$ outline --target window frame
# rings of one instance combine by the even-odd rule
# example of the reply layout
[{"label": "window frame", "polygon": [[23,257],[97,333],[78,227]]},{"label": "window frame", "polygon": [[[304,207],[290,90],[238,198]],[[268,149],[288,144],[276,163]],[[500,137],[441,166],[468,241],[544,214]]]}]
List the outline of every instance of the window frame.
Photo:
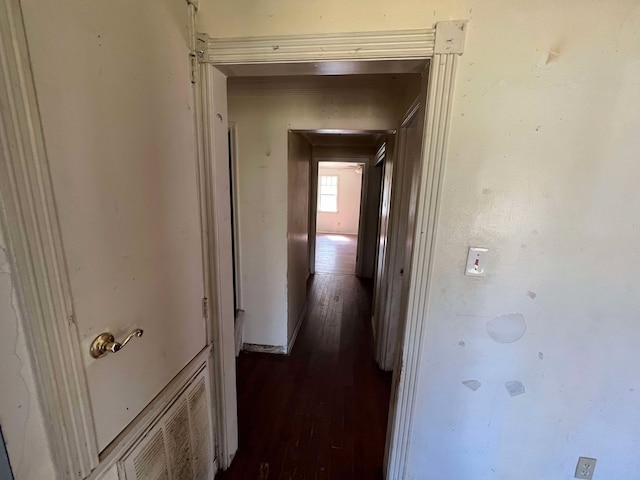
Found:
[{"label": "window frame", "polygon": [[[317,209],[318,213],[339,213],[339,208],[338,204],[339,198],[339,174],[330,174],[328,175],[319,175],[318,182],[318,200]],[[335,209],[324,209],[322,199],[323,196],[335,198]],[[322,178],[335,178],[335,185],[331,184],[322,185]],[[323,187],[335,187],[335,193],[333,194],[322,193],[323,191]]]}]

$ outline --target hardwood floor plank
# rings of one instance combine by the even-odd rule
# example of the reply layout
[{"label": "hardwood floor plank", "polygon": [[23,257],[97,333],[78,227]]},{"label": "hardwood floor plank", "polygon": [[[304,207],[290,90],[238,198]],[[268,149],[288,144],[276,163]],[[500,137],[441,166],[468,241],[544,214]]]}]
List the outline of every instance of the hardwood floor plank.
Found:
[{"label": "hardwood floor plank", "polygon": [[373,358],[373,346],[370,325],[372,285],[370,281],[343,274],[316,274],[309,282],[309,308],[293,352],[288,357],[257,353],[242,353],[237,362],[238,407],[240,447],[230,469],[216,477],[221,480],[364,479],[381,479],[391,381],[391,375],[378,370]]},{"label": "hardwood floor plank", "polygon": [[326,233],[317,233],[316,238],[316,248],[315,267],[317,273],[350,274],[355,274],[356,259],[357,251],[357,235]]}]

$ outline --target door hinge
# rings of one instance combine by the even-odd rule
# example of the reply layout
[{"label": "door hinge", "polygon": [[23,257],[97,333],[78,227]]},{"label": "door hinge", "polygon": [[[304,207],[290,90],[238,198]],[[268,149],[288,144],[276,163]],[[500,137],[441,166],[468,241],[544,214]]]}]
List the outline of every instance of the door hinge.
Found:
[{"label": "door hinge", "polygon": [[189,56],[190,58],[191,80],[191,84],[196,84],[198,75],[198,64],[205,53],[203,49],[199,49],[194,51],[190,52]]},{"label": "door hinge", "polygon": [[208,319],[208,299],[207,297],[203,297],[202,302],[202,306],[203,318]]},{"label": "door hinge", "polygon": [[191,79],[191,83],[196,85],[197,81],[197,75],[198,65],[197,67],[198,62],[197,55],[195,52],[191,52],[190,55],[190,61]]}]

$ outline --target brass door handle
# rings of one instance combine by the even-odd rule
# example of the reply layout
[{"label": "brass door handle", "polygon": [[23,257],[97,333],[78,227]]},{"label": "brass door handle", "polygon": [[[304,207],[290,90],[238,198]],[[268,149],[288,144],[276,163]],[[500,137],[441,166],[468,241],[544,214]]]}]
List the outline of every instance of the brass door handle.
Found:
[{"label": "brass door handle", "polygon": [[140,329],[135,329],[129,333],[122,343],[116,342],[114,337],[111,333],[105,332],[96,337],[91,344],[90,349],[90,353],[93,358],[99,358],[109,353],[115,353],[122,349],[133,337],[141,337],[144,331]]}]

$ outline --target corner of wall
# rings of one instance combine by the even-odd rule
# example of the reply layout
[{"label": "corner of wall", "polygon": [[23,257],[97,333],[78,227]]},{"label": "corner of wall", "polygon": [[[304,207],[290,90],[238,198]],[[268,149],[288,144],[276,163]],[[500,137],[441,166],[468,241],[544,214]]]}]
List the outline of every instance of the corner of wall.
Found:
[{"label": "corner of wall", "polygon": [[[10,462],[15,480],[51,480],[57,478],[50,448],[49,440],[46,434],[43,412],[36,390],[36,381],[29,356],[22,326],[22,317],[15,285],[15,273],[12,272],[10,256],[3,234],[4,223],[0,223],[0,317],[2,321],[0,325],[0,383],[2,390],[0,397],[0,418]],[[4,218],[4,212],[0,206],[0,216]]]}]

